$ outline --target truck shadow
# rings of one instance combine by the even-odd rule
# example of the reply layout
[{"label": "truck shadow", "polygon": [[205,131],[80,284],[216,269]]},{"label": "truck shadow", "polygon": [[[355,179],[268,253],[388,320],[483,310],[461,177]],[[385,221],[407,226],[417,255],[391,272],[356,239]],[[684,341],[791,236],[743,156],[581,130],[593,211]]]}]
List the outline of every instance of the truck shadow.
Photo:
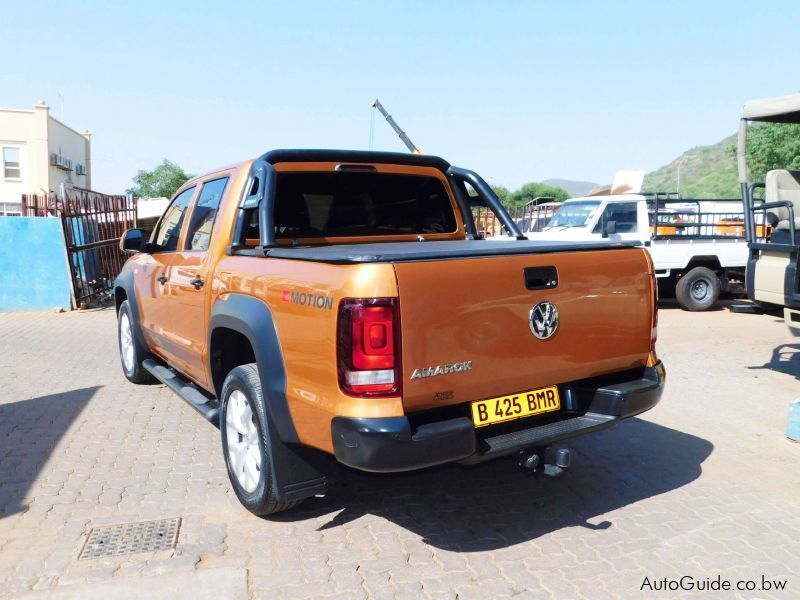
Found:
[{"label": "truck shadow", "polygon": [[573,449],[573,467],[560,478],[532,477],[522,473],[513,460],[503,459],[474,467],[449,466],[415,473],[388,475],[372,475],[341,468],[334,470],[335,480],[326,498],[307,501],[296,510],[270,517],[273,521],[292,522],[335,515],[319,531],[345,525],[366,514],[380,516],[421,536],[425,542],[439,548],[464,552],[484,551],[515,545],[566,527],[578,526],[594,529],[614,527],[603,515],[636,502],[686,485],[701,476],[701,463],[713,452],[713,445],[704,439],[636,418],[621,423],[614,429],[576,440],[566,446]]},{"label": "truck shadow", "polygon": [[24,500],[37,480],[44,466],[62,438],[98,390],[99,385],[0,405],[0,519],[28,510]]},{"label": "truck shadow", "polygon": [[790,375],[800,380],[800,344],[781,344],[774,349],[769,361],[762,365],[746,367],[751,370],[759,370],[768,369],[776,372]]}]

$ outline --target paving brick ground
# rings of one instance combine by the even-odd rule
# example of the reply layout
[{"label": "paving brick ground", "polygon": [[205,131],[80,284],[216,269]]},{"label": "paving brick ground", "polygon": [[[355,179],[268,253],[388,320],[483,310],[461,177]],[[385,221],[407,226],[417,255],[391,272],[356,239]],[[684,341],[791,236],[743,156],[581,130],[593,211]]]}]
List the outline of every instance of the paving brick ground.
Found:
[{"label": "paving brick ground", "polygon": [[[789,579],[786,592],[744,591],[724,597],[800,597],[800,447],[784,438],[789,402],[800,394],[800,346],[775,317],[714,312],[694,315],[669,306],[661,311],[659,351],[668,368],[668,389],[659,407],[610,431],[575,441],[574,466],[561,480],[537,479],[522,476],[510,460],[472,468],[451,467],[401,476],[371,476],[340,470],[338,484],[326,498],[306,502],[300,510],[270,519],[255,518],[240,507],[229,487],[221,455],[218,431],[161,385],[135,386],[125,381],[118,366],[113,311],[0,315],[0,596],[99,582],[115,581],[121,594],[140,578],[218,568],[247,570],[249,595],[256,598],[484,598],[512,596],[526,598],[672,597],[680,593],[639,591],[646,576],[652,581],[683,576],[737,580]],[[184,518],[177,549],[91,561],[76,560],[92,526],[175,516]]]}]

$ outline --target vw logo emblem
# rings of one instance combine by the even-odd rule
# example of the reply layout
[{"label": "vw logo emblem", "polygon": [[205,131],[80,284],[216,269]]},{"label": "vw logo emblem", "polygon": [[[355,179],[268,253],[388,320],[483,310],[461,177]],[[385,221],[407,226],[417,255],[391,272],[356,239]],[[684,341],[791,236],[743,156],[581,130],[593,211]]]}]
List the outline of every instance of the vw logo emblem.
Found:
[{"label": "vw logo emblem", "polygon": [[559,321],[558,312],[554,304],[547,301],[543,301],[535,305],[531,310],[529,314],[529,326],[532,333],[536,338],[544,340],[553,336],[558,328]]}]

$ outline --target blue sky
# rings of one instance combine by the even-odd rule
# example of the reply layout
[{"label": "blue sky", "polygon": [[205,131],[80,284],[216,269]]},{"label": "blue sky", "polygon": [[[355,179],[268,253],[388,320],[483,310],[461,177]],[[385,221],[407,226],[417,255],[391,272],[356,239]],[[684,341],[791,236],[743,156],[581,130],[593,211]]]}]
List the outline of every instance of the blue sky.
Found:
[{"label": "blue sky", "polygon": [[[797,29],[800,4],[796,1],[563,2],[349,2],[25,2],[0,0],[0,37],[4,46],[0,83],[0,107],[26,108],[45,98],[70,127],[93,132],[93,188],[113,193],[125,189],[138,168],[150,168],[166,156],[196,174],[279,147],[368,148],[372,98],[378,96],[419,148],[480,172],[491,182],[509,186],[554,177],[609,182],[618,168],[656,169],[692,146],[713,143],[736,130],[740,105],[747,99],[799,91]],[[384,121],[375,120],[374,148],[399,151],[406,149]]]}]

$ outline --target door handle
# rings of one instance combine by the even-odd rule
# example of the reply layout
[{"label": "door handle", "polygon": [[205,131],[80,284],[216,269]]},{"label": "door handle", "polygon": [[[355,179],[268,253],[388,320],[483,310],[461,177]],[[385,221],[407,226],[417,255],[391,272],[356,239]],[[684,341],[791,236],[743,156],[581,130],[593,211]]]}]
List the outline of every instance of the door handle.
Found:
[{"label": "door handle", "polygon": [[189,283],[194,286],[196,290],[200,290],[203,286],[205,281],[199,278],[197,278],[192,280]]},{"label": "door handle", "polygon": [[157,278],[157,280],[161,285],[166,284],[167,280],[167,277],[162,275]]}]

